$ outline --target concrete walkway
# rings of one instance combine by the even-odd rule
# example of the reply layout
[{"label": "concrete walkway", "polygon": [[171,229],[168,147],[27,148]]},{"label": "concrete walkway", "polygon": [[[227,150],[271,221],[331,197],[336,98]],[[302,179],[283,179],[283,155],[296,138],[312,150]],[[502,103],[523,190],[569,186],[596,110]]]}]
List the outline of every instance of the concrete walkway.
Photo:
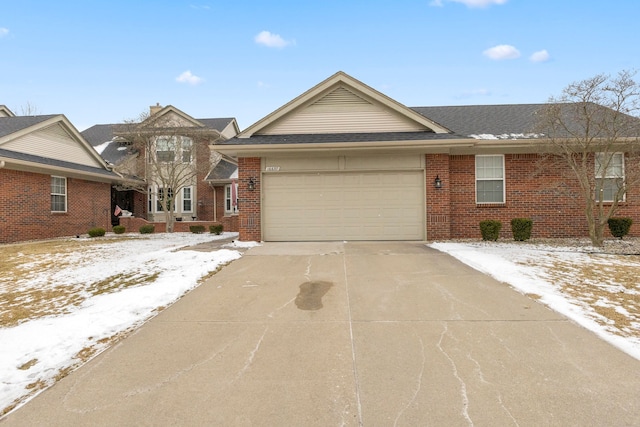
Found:
[{"label": "concrete walkway", "polygon": [[2,420],[1,426],[126,426],[130,425],[239,426],[548,426],[640,425],[640,363],[568,320],[498,282],[421,243],[272,243],[254,248],[130,336]]}]

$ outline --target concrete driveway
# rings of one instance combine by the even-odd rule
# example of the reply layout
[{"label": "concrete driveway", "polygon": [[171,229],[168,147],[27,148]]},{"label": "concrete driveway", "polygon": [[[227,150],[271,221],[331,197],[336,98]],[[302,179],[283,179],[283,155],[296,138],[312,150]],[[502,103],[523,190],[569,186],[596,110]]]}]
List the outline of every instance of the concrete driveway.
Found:
[{"label": "concrete driveway", "polygon": [[640,425],[640,363],[563,317],[490,278],[420,243],[269,243],[251,250],[130,336],[67,377],[0,422],[3,426],[84,425],[365,426],[537,426]]}]

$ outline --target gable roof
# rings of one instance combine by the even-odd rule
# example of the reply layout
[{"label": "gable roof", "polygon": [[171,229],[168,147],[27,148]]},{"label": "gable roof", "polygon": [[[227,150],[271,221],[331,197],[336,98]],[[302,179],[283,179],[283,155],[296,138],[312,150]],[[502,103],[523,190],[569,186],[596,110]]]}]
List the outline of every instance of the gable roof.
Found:
[{"label": "gable roof", "polygon": [[[450,130],[379,92],[343,72],[339,71],[244,130],[236,137],[247,138],[262,134],[285,134],[306,133],[302,131],[296,132],[295,129],[304,130],[306,124],[313,120],[320,125],[313,133],[360,133],[373,123],[385,120],[388,130],[405,131],[416,131],[436,133],[450,133]],[[348,121],[338,120],[346,112],[355,112],[357,114]],[[353,121],[358,121],[361,126],[353,127]],[[285,127],[287,131],[279,131]]]},{"label": "gable roof", "polygon": [[229,183],[233,179],[238,179],[238,166],[236,161],[231,158],[226,156],[222,156],[216,165],[212,169],[204,180],[213,183]]},{"label": "gable roof", "polygon": [[[131,152],[125,149],[126,141],[122,138],[115,135],[122,132],[123,128],[128,124],[113,124],[98,124],[86,129],[81,133],[86,140],[92,145],[105,160],[113,164],[117,164],[129,156]],[[196,126],[216,131],[222,135],[226,132],[230,125],[234,130],[234,134],[238,133],[237,124],[235,118],[213,118],[197,119],[189,118],[188,120]],[[163,108],[155,114],[165,114],[169,112],[179,112],[180,117],[191,117],[172,106],[168,106]],[[138,124],[130,124],[134,129]]]},{"label": "gable roof", "polygon": [[110,181],[119,181],[120,177],[108,169],[104,160],[82,136],[64,115],[45,115],[41,116],[22,116],[0,117],[0,159],[5,162],[5,168],[32,171],[42,173],[54,172],[87,179]]},{"label": "gable roof", "polygon": [[15,116],[15,115],[9,108],[4,105],[0,105],[0,117],[11,117]]}]

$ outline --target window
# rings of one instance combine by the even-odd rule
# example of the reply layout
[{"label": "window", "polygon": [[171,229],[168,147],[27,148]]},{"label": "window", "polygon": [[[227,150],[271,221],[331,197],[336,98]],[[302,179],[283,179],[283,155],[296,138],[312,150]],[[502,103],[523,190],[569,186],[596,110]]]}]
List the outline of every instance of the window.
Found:
[{"label": "window", "polygon": [[620,194],[620,190],[624,187],[624,153],[596,153],[595,158],[596,196],[596,200],[601,200],[607,202],[613,202],[617,195],[619,201],[624,201],[624,193]]},{"label": "window", "polygon": [[168,199],[170,204],[173,199],[173,190],[170,188],[158,188],[157,196],[156,211],[156,212],[160,212],[164,211],[164,205],[165,195]]},{"label": "window", "polygon": [[67,181],[65,177],[61,177],[51,176],[51,212],[67,212]]},{"label": "window", "polygon": [[186,163],[190,163],[192,160],[192,152],[193,144],[192,139],[184,137],[186,138],[182,138],[182,143],[181,147],[182,151],[182,162]]},{"label": "window", "polygon": [[238,212],[237,193],[237,183],[233,183],[225,186],[225,213],[229,213],[233,214]]},{"label": "window", "polygon": [[156,158],[158,162],[173,162],[175,159],[175,140],[172,138],[159,138],[156,142]]},{"label": "window", "polygon": [[193,204],[192,203],[192,187],[187,187],[182,189],[182,207],[183,205],[182,211],[185,212],[192,212],[192,208]]},{"label": "window", "polygon": [[504,155],[478,155],[476,158],[476,201],[478,204],[499,203],[505,203],[504,167]]}]

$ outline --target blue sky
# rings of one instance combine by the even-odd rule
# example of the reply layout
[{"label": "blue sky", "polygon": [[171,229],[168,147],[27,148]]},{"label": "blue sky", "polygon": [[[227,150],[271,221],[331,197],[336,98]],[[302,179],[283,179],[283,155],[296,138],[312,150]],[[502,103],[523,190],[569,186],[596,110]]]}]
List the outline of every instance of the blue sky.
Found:
[{"label": "blue sky", "polygon": [[531,103],[545,102],[571,82],[603,73],[614,75],[622,69],[640,69],[640,39],[637,28],[640,4],[637,0],[413,0],[235,1],[194,0],[20,1],[0,0],[0,102],[21,115],[30,104],[38,114],[64,113],[80,131],[94,124],[119,122],[134,118],[154,104],[172,105],[197,118],[236,117],[242,130],[339,70],[345,72],[407,106]]}]

